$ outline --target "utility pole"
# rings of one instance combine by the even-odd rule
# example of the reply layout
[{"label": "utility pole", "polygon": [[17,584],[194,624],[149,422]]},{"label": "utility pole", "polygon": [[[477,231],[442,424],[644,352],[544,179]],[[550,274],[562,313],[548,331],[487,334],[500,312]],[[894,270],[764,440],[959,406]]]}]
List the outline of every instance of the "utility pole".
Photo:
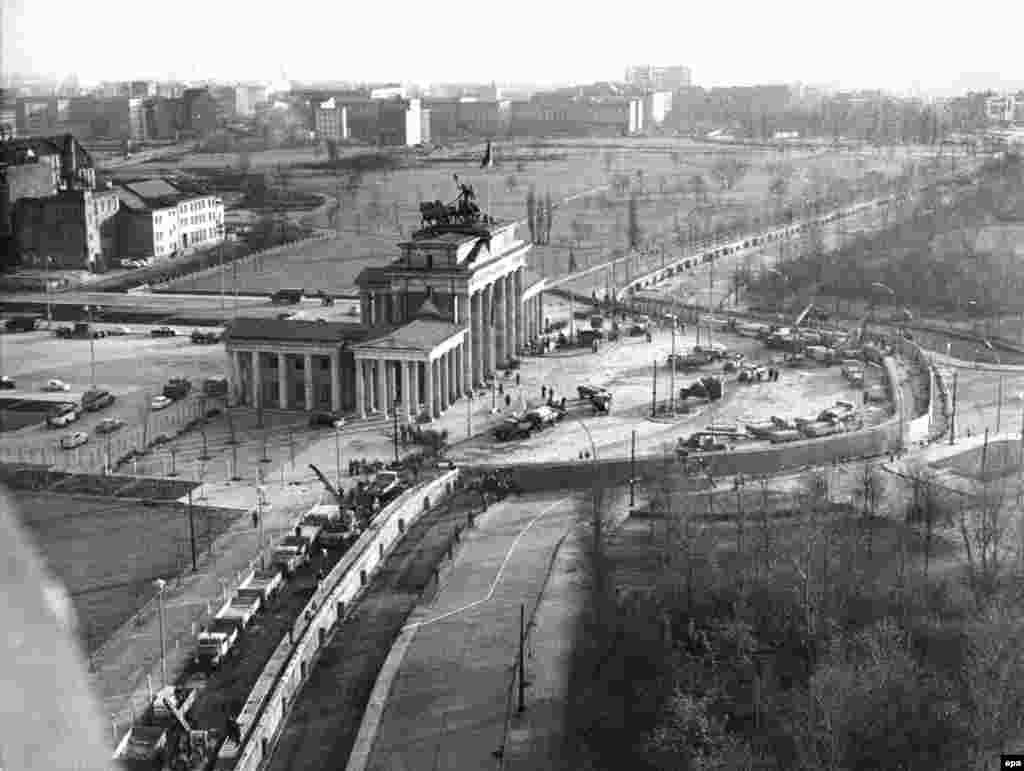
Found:
[{"label": "utility pole", "polygon": [[675,344],[676,338],[676,318],[670,321],[671,327],[671,354],[669,358],[670,378],[670,406],[673,418],[676,413],[675,402],[676,393],[675,388],[676,352]]},{"label": "utility pole", "polygon": [[652,418],[656,416],[656,394],[657,372],[657,361],[655,360],[652,365],[652,390],[651,413]]},{"label": "utility pole", "polygon": [[996,426],[995,431],[997,435],[1000,431],[1003,396],[1003,374],[1000,374],[998,381],[997,398],[997,405]]},{"label": "utility pole", "polygon": [[[958,375],[958,369],[954,373],[951,414],[950,421],[950,437],[949,444],[953,445],[955,442],[956,423],[957,411],[957,397]],[[1024,437],[1024,432],[1022,432],[1022,437]]]},{"label": "utility pole", "polygon": [[[394,461],[397,467],[399,460],[399,431],[398,414],[399,402],[397,399],[394,404],[393,412],[394,416],[393,435],[394,457]],[[339,469],[340,467],[340,460],[339,462]]]},{"label": "utility pole", "polygon": [[473,396],[471,388],[466,395],[466,415],[467,435],[467,439],[472,437],[472,402]]},{"label": "utility pole", "polygon": [[95,346],[95,334],[92,328],[93,322],[93,305],[88,306],[90,327],[89,330],[90,354],[91,382],[91,386],[94,391],[96,389]]},{"label": "utility pole", "polygon": [[525,605],[521,603],[520,610],[520,632],[518,664],[519,672],[519,687],[518,712],[521,713],[525,710],[525,690],[526,686],[525,675],[525,653],[524,651],[526,639],[525,622]]},{"label": "utility pole", "polygon": [[334,427],[335,431],[336,469],[336,484],[340,490],[341,483],[340,462],[340,433],[339,428],[336,424]]},{"label": "utility pole", "polygon": [[[629,484],[630,500],[629,505],[631,510],[635,505],[636,464],[636,451],[637,433],[634,429],[631,434],[630,475]],[[1022,437],[1024,437],[1024,417],[1022,417]]]},{"label": "utility pole", "polygon": [[188,512],[190,539],[193,572],[197,571],[197,555],[193,505],[191,488],[188,492]]}]

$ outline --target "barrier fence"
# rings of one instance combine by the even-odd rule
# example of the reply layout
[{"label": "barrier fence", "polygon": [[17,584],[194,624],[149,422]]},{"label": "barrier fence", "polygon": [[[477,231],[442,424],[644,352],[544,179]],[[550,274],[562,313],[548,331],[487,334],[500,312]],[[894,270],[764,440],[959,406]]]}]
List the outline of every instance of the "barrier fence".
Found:
[{"label": "barrier fence", "polygon": [[224,744],[217,761],[216,768],[255,771],[270,756],[273,744],[297,695],[312,669],[317,655],[337,623],[345,618],[348,610],[359,598],[374,574],[411,524],[453,492],[460,473],[456,468],[436,479],[409,490],[381,511],[368,529],[331,572],[311,599],[290,632],[271,657],[238,718],[241,727],[242,743],[240,748],[232,742]]}]

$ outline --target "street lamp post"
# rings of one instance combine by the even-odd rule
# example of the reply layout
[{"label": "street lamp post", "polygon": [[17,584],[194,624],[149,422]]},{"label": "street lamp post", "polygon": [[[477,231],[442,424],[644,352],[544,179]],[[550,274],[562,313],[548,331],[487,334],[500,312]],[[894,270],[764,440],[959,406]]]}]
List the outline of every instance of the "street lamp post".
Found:
[{"label": "street lamp post", "polygon": [[220,280],[221,308],[222,313],[226,310],[225,285],[226,280],[223,268],[225,226],[222,222],[216,226],[218,241],[218,252]]},{"label": "street lamp post", "polygon": [[341,486],[340,459],[340,421],[336,421],[334,426],[336,465],[336,484],[339,490]]},{"label": "street lamp post", "polygon": [[164,593],[166,586],[166,581],[163,579],[157,579],[154,583],[157,589],[159,625],[160,645],[162,686],[166,687],[167,683],[166,650],[164,608]]}]

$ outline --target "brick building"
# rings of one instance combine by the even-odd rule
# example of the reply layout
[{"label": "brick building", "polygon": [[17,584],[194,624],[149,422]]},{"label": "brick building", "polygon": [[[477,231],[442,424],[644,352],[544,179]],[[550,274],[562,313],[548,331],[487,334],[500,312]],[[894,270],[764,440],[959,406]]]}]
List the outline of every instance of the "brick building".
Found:
[{"label": "brick building", "polygon": [[15,206],[13,220],[15,241],[24,266],[43,267],[50,259],[50,267],[105,272],[117,254],[117,215],[119,207],[118,195],[112,190],[65,190],[46,197],[20,199]]}]

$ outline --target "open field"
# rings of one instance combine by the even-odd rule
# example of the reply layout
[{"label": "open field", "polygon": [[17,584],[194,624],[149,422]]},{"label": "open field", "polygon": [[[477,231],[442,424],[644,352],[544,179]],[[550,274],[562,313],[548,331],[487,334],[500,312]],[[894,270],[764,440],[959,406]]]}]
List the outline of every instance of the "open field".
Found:
[{"label": "open field", "polygon": [[[50,568],[64,583],[73,601],[78,617],[80,639],[90,654],[156,593],[152,581],[159,577],[169,579],[191,567],[188,507],[174,503],[144,506],[140,502],[111,498],[42,493],[13,490],[21,520],[37,543]],[[230,525],[235,513],[195,506],[193,513],[197,548],[200,554]]]},{"label": "open field", "polygon": [[[567,200],[554,214],[550,245],[535,247],[534,266],[552,278],[568,271],[569,245],[575,245],[577,267],[587,267],[625,250],[628,193],[607,190],[617,176],[639,192],[638,221],[644,237],[675,251],[673,230],[689,231],[690,222],[708,229],[738,217],[767,221],[783,200],[795,202],[826,193],[831,180],[853,181],[873,170],[890,177],[901,172],[904,162],[917,154],[913,148],[892,153],[832,151],[779,151],[662,139],[598,142],[521,142],[498,146],[498,167],[486,175],[479,168],[476,152],[432,155],[391,171],[364,174],[354,190],[346,187],[345,174],[292,167],[288,183],[291,188],[335,197],[342,201],[339,217],[333,222],[327,213],[308,222],[315,227],[334,227],[341,235],[328,246],[297,247],[293,259],[277,259],[277,270],[265,265],[285,285],[311,284],[320,278],[320,268],[308,275],[307,256],[345,261],[384,260],[395,255],[394,243],[409,235],[419,224],[418,202],[456,197],[452,173],[475,186],[480,205],[500,219],[524,219],[526,193],[532,187],[540,197],[549,192],[556,205]],[[749,171],[729,190],[722,191],[712,178],[715,165],[725,159],[739,159],[749,164]],[[780,174],[789,179],[784,199],[768,193],[773,182]],[[704,178],[707,197],[694,195],[692,178],[698,175]],[[220,280],[214,276],[199,288],[215,289]],[[266,283],[252,271],[249,276],[255,288]],[[348,281],[347,276],[330,279],[332,287]],[[201,175],[204,169],[197,163],[186,166]],[[299,151],[288,151],[301,164]]]}]

